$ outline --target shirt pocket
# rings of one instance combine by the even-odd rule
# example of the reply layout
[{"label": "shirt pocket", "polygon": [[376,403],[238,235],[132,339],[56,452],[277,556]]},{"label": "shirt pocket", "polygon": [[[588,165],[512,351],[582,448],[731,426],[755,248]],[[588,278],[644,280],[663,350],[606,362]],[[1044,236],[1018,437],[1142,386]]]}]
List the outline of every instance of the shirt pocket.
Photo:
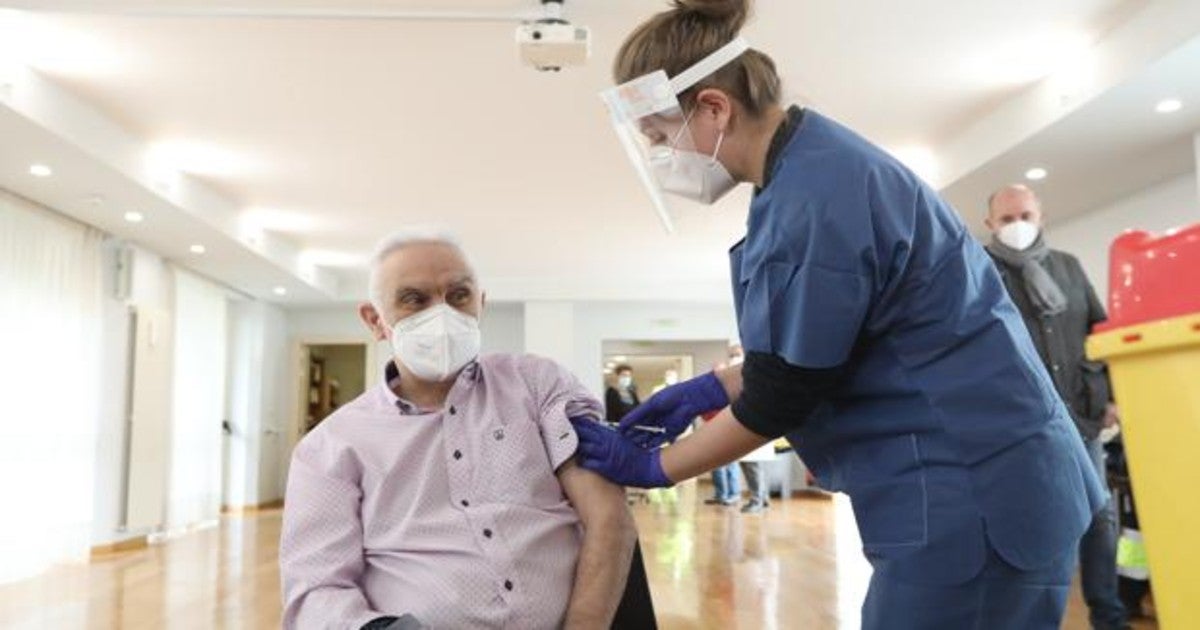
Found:
[{"label": "shirt pocket", "polygon": [[480,495],[493,502],[542,507],[554,506],[565,500],[561,487],[548,458],[542,435],[537,425],[530,421],[511,421],[497,420],[487,425],[480,440],[480,457],[482,461],[476,483]]}]

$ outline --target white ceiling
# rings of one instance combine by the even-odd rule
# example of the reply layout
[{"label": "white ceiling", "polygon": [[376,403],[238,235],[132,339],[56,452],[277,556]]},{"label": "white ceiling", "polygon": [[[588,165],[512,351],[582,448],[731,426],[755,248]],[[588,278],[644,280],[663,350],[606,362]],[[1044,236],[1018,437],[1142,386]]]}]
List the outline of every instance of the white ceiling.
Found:
[{"label": "white ceiling", "polygon": [[[496,298],[727,299],[725,248],[740,235],[748,196],[743,190],[714,209],[691,208],[676,218],[677,234],[665,235],[609,129],[596,93],[609,85],[608,68],[617,44],[634,25],[664,4],[640,0],[567,0],[568,18],[593,30],[593,60],[587,67],[550,74],[537,73],[516,62],[512,25],[349,20],[159,18],[82,14],[38,14],[35,22],[46,41],[72,44],[35,64],[44,74],[146,142],[195,144],[215,150],[218,159],[188,168],[238,206],[265,217],[265,224],[317,260],[343,266],[363,257],[380,236],[407,223],[438,224],[459,231]],[[1031,47],[1066,37],[1094,43],[1153,0],[945,0],[804,2],[760,0],[748,38],[777,59],[791,98],[817,106],[885,146],[937,148],[1036,81],[1039,61],[1023,76],[1005,76]],[[350,2],[329,3],[250,0],[202,3],[160,0],[153,7],[259,7],[416,8],[502,10],[515,6],[510,0]],[[58,2],[25,0],[6,4],[28,8],[62,7],[113,10],[149,4],[116,0]],[[349,294],[357,294],[360,272],[343,270]],[[9,162],[20,164],[19,153],[8,147]]]},{"label": "white ceiling", "polygon": [[[1148,186],[1197,169],[1192,134],[1200,132],[1200,39],[1193,40],[1142,70],[1137,77],[1092,101],[1088,106],[1059,121],[942,191],[977,231],[982,230],[987,196],[1002,183],[1023,181],[1023,175],[1031,166],[1045,168],[1051,176],[1041,182],[1026,182],[1039,192],[1050,224],[1074,218]],[[1180,111],[1166,115],[1155,112],[1156,104],[1171,97],[1186,104]],[[1130,217],[1130,228],[1136,225],[1137,217]]]}]

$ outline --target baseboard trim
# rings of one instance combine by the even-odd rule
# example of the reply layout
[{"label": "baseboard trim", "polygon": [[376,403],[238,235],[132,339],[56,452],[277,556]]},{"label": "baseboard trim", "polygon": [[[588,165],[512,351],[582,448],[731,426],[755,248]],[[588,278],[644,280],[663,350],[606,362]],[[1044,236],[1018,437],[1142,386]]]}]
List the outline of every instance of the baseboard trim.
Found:
[{"label": "baseboard trim", "polygon": [[222,506],[222,514],[227,515],[241,515],[276,510],[283,507],[283,499],[279,499],[263,503],[239,506]]},{"label": "baseboard trim", "polygon": [[142,535],[108,544],[93,546],[90,551],[90,559],[102,558],[147,548],[149,545],[148,536]]}]

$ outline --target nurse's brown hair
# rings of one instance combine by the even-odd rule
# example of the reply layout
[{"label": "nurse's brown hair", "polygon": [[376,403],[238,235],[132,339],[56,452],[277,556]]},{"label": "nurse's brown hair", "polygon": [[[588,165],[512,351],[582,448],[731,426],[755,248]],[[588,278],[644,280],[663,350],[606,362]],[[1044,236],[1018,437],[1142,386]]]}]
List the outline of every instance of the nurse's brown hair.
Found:
[{"label": "nurse's brown hair", "polygon": [[[670,9],[655,15],[636,28],[623,43],[614,62],[613,72],[615,81],[619,84],[661,69],[672,78],[734,39],[748,20],[751,0],[672,0]],[[781,101],[781,83],[774,62],[764,53],[751,49],[680,95],[680,103],[689,108],[696,94],[707,88],[718,88],[738,101],[750,115],[756,118]]]}]

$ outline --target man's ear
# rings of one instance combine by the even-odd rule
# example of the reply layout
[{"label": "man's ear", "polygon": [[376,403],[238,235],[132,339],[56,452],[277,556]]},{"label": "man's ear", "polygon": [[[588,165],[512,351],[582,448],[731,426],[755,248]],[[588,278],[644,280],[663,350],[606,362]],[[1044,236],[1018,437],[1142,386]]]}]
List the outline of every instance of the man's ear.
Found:
[{"label": "man's ear", "polygon": [[984,223],[990,232],[995,232],[994,224],[990,215],[984,219]]},{"label": "man's ear", "polygon": [[381,315],[373,304],[369,302],[362,302],[358,308],[358,313],[360,318],[370,331],[375,341],[383,341],[387,339],[386,326]]}]

